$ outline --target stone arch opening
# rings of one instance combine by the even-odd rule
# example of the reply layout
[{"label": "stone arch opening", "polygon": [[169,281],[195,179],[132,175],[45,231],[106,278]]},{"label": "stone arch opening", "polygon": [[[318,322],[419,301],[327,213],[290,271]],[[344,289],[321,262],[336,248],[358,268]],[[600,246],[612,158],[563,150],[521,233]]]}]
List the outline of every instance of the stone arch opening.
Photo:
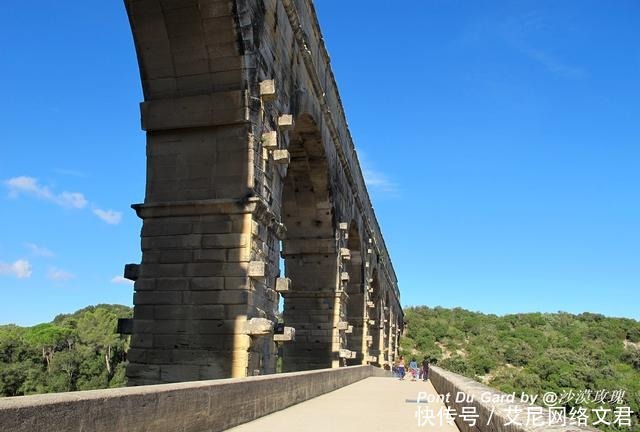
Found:
[{"label": "stone arch opening", "polygon": [[370,363],[379,366],[381,363],[381,357],[382,353],[381,348],[382,341],[381,336],[381,325],[382,299],[379,279],[377,269],[374,269],[372,275],[371,290],[372,288],[371,299],[371,305],[369,315],[369,327],[371,335],[370,341],[369,352],[372,357],[376,359],[371,359]]},{"label": "stone arch opening", "polygon": [[333,207],[331,194],[328,162],[323,145],[321,135],[311,115],[303,114],[296,119],[294,129],[290,132],[288,148],[290,159],[283,185],[281,220],[287,229],[282,244],[285,276],[291,280],[291,291],[285,294],[283,317],[285,324],[296,329],[296,341],[285,345],[283,349],[283,371],[297,371],[331,367],[337,356],[334,344],[336,317],[340,313],[336,303],[336,292],[338,284],[338,264]]},{"label": "stone arch opening", "polygon": [[350,257],[346,265],[347,270],[349,274],[349,281],[346,288],[347,294],[347,302],[346,307],[347,317],[347,321],[351,327],[351,333],[347,335],[347,349],[355,353],[355,358],[351,358],[346,361],[347,365],[351,365],[364,364],[366,351],[363,347],[364,329],[366,322],[366,300],[364,284],[364,268],[362,256],[361,238],[359,234],[358,226],[353,220],[349,226],[347,245],[349,251]]},{"label": "stone arch opening", "polygon": [[382,322],[381,324],[383,336],[383,357],[381,362],[385,367],[390,366],[391,356],[391,309],[390,296],[389,291],[386,291],[384,299],[384,303],[382,313]]}]

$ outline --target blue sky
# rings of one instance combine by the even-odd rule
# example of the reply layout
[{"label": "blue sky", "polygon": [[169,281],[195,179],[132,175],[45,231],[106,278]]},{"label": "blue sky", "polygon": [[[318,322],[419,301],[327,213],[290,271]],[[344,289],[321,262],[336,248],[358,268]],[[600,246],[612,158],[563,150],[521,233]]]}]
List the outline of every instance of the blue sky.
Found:
[{"label": "blue sky", "polygon": [[[403,305],[457,306],[492,313],[539,311],[597,312],[640,319],[640,32],[640,3],[633,1],[416,1],[393,7],[390,2],[318,0],[316,5],[352,133],[400,283]],[[132,286],[118,278],[125,263],[139,261],[139,221],[129,206],[144,199],[144,134],[140,131],[138,103],[142,100],[136,58],[122,2],[38,0],[34,2],[4,2],[0,4],[0,87],[4,103],[0,105],[0,323],[33,324],[96,302],[131,304]]]}]

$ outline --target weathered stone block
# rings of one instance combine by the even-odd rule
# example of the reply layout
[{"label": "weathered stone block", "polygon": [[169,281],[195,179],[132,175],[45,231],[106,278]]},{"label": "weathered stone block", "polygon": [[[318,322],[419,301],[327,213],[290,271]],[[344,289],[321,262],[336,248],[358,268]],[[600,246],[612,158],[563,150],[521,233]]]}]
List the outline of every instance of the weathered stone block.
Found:
[{"label": "weathered stone block", "polygon": [[204,249],[200,250],[193,251],[193,260],[200,262],[222,262],[226,261],[227,255],[227,250],[223,249]]},{"label": "weathered stone block", "polygon": [[351,351],[346,349],[340,349],[339,352],[339,356],[340,358],[351,359],[356,358],[356,352]]},{"label": "weathered stone block", "polygon": [[274,334],[273,338],[274,342],[286,342],[295,341],[296,337],[296,329],[292,327],[289,327],[285,326],[282,334]]},{"label": "weathered stone block", "polygon": [[288,278],[277,278],[276,281],[276,285],[275,289],[277,293],[285,294],[289,292],[291,288],[291,280]]},{"label": "weathered stone block", "polygon": [[275,131],[271,131],[269,132],[263,133],[262,136],[261,140],[263,148],[268,149],[276,149],[278,146],[278,139],[277,132]]},{"label": "weathered stone block", "polygon": [[349,327],[349,323],[344,321],[340,321],[342,322],[338,322],[336,326],[337,329],[343,331],[348,329]]},{"label": "weathered stone block", "polygon": [[208,290],[221,290],[225,289],[224,282],[225,284],[225,278],[221,277],[194,277],[189,279],[190,281],[190,288],[195,291]]},{"label": "weathered stone block", "polygon": [[250,279],[247,277],[224,277],[224,290],[247,290],[251,288]]},{"label": "weathered stone block", "polygon": [[244,323],[244,332],[249,335],[254,336],[261,336],[273,333],[274,326],[273,322],[267,319],[263,318],[252,318]]},{"label": "weathered stone block", "polygon": [[156,284],[157,290],[164,291],[183,291],[189,289],[189,280],[184,278],[164,278],[156,280]]},{"label": "weathered stone block", "polygon": [[343,260],[350,260],[351,258],[351,253],[349,249],[347,248],[340,248],[340,254]]},{"label": "weathered stone block", "polygon": [[146,291],[155,290],[156,288],[156,280],[154,279],[139,279],[135,281],[134,287],[135,291]]},{"label": "weathered stone block", "polygon": [[134,293],[134,304],[138,305],[153,304],[151,305],[160,304],[180,304],[182,300],[182,292],[166,291],[168,292],[138,292]]},{"label": "weathered stone block", "polygon": [[265,80],[260,82],[259,86],[260,88],[260,96],[262,100],[266,102],[273,101],[276,99],[276,89],[275,80]]},{"label": "weathered stone block", "polygon": [[290,162],[290,155],[288,150],[275,150],[273,153],[273,158],[275,163],[281,165],[288,165]]},{"label": "weathered stone block", "polygon": [[265,262],[261,261],[250,261],[248,268],[248,276],[252,278],[256,278],[257,279],[266,277],[267,267]]},{"label": "weathered stone block", "polygon": [[243,234],[233,233],[227,234],[204,235],[202,238],[202,248],[229,248],[242,247],[247,245],[247,235]]},{"label": "weathered stone block", "polygon": [[294,122],[293,115],[289,114],[284,114],[278,117],[278,128],[281,130],[288,130],[293,129],[294,125]]},{"label": "weathered stone block", "polygon": [[126,264],[124,268],[124,278],[129,279],[127,280],[135,281],[139,278],[140,270],[140,266],[137,264]]}]

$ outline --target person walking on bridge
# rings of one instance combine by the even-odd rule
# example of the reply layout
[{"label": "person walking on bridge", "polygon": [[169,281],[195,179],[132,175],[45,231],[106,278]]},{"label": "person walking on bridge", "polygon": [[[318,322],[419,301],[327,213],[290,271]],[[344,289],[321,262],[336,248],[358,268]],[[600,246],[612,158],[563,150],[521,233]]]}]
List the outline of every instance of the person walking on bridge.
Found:
[{"label": "person walking on bridge", "polygon": [[428,358],[425,356],[422,362],[422,377],[424,382],[426,382],[428,379],[429,371],[429,367],[430,367]]},{"label": "person walking on bridge", "polygon": [[405,365],[403,356],[400,356],[398,360],[397,368],[398,370],[399,377],[400,380],[404,380],[405,374]]},{"label": "person walking on bridge", "polygon": [[414,359],[416,358],[412,358],[412,359],[409,366],[410,372],[412,376],[412,381],[416,381],[418,374],[418,365],[416,360]]}]

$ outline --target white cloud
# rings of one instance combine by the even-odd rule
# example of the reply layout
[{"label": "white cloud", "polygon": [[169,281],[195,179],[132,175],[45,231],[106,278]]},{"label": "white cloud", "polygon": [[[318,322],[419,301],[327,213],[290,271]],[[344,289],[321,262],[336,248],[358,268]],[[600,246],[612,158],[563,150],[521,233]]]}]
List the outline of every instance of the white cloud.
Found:
[{"label": "white cloud", "polygon": [[577,79],[582,78],[587,75],[584,70],[566,63],[542,50],[535,49],[521,48],[521,51],[531,59],[539,63],[550,72],[558,76],[565,78],[575,78]]},{"label": "white cloud", "polygon": [[50,250],[46,248],[33,243],[25,243],[25,247],[26,247],[30,250],[32,254],[36,256],[47,257],[52,257],[56,255]]},{"label": "white cloud", "polygon": [[96,208],[92,212],[105,222],[109,224],[116,225],[120,223],[122,217],[122,213],[117,211],[109,210],[104,210]]},{"label": "white cloud", "polygon": [[53,267],[49,269],[47,274],[47,278],[54,281],[61,282],[65,282],[75,278],[75,275],[69,272]]},{"label": "white cloud", "polygon": [[10,192],[11,196],[17,196],[21,192],[29,192],[33,193],[37,195],[46,196],[50,196],[50,192],[45,188],[39,187],[37,183],[37,179],[31,177],[22,176],[18,177],[15,177],[5,181],[5,184],[10,188]]},{"label": "white cloud", "polygon": [[363,168],[363,177],[364,175],[366,185],[371,188],[379,190],[379,191],[393,193],[397,192],[397,188],[396,184],[389,180],[387,176],[383,173],[369,168]]},{"label": "white cloud", "polygon": [[32,195],[38,198],[46,200],[60,206],[80,209],[86,207],[88,202],[82,193],[76,192],[70,192],[64,191],[59,194],[52,193],[48,186],[44,186],[39,184],[37,179],[33,177],[24,176],[20,176],[6,180],[5,184],[9,189],[9,196],[16,197],[22,194]]},{"label": "white cloud", "polygon": [[122,276],[114,276],[111,280],[112,283],[116,284],[133,285],[133,281],[127,279]]},{"label": "white cloud", "polygon": [[59,174],[64,175],[84,178],[88,176],[84,173],[80,171],[66,169],[58,168],[57,168],[53,170],[53,171]]},{"label": "white cloud", "polygon": [[374,168],[374,166],[367,155],[363,151],[359,150],[358,153],[358,157],[365,183],[369,190],[390,195],[397,195],[399,191],[397,184],[390,179],[386,174]]},{"label": "white cloud", "polygon": [[57,196],[55,202],[60,205],[65,207],[82,208],[86,206],[88,202],[82,193],[74,192],[75,193],[67,192],[63,192]]},{"label": "white cloud", "polygon": [[32,271],[32,267],[30,263],[26,260],[21,259],[9,264],[0,261],[0,275],[7,275],[14,276],[20,279],[27,278],[31,277]]}]

